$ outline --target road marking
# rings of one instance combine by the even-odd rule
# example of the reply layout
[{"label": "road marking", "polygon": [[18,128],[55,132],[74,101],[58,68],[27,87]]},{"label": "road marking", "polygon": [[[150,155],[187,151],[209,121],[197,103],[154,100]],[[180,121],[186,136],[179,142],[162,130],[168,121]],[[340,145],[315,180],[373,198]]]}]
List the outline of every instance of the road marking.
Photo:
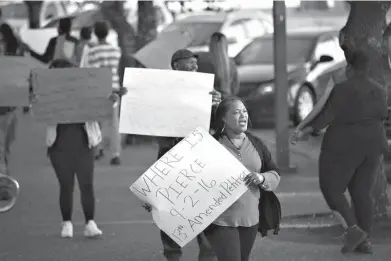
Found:
[{"label": "road marking", "polygon": [[276,193],[276,195],[280,198],[284,198],[301,197],[323,197],[322,193],[317,191],[312,191],[314,192],[286,192]]},{"label": "road marking", "polygon": [[[311,229],[318,228],[324,228],[333,226],[338,223],[322,223],[324,224],[316,223],[313,224],[309,223],[300,223],[296,224],[288,223],[281,223],[280,228],[282,229],[303,228],[307,228]],[[117,225],[143,225],[141,224],[148,225],[155,224],[153,220],[131,220],[125,221],[127,220],[123,221],[116,221],[98,222],[98,225],[106,226]],[[84,225],[84,223],[73,223],[76,225]]]}]

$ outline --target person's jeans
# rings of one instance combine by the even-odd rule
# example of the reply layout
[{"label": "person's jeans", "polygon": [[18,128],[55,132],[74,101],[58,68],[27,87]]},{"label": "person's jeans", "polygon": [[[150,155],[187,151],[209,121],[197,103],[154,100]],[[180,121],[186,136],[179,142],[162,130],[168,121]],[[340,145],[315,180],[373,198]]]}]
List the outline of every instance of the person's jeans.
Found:
[{"label": "person's jeans", "polygon": [[[164,256],[166,257],[167,261],[181,261],[182,255],[182,251],[180,246],[172,239],[165,233],[162,231],[160,232],[161,236],[161,239],[163,244]],[[199,247],[199,261],[217,261],[217,260],[216,256],[207,239],[203,233],[201,233],[201,234],[197,236],[197,240]]]},{"label": "person's jeans", "polygon": [[99,122],[102,134],[102,142],[97,146],[96,147],[96,151],[99,155],[101,149],[102,151],[108,145],[110,148],[111,153],[113,158],[116,157],[120,157],[122,146],[121,148],[122,136],[119,132],[119,115],[120,107],[118,104],[117,106],[113,108],[113,112],[111,121]]},{"label": "person's jeans", "polygon": [[[361,158],[347,158],[343,161],[337,160],[331,154],[321,153],[319,160],[319,182],[321,191],[330,209],[337,212],[342,216],[346,226],[358,225],[362,229],[369,234],[371,233],[372,222],[374,207],[373,191],[376,179],[378,167],[381,162],[382,155],[378,153],[372,153]],[[347,188],[351,196],[353,210],[344,193]]]},{"label": "person's jeans", "polygon": [[218,261],[248,261],[258,232],[258,225],[250,227],[236,227],[222,226],[211,224],[204,232],[207,239],[216,254]]}]

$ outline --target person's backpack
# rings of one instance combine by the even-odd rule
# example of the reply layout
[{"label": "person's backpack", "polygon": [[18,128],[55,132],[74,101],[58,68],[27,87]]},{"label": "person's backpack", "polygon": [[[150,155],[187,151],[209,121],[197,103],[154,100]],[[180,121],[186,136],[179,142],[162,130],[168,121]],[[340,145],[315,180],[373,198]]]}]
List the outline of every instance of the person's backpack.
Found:
[{"label": "person's backpack", "polygon": [[78,43],[72,39],[67,39],[67,35],[59,35],[56,40],[56,44],[54,52],[53,60],[59,59],[63,59],[68,60],[74,63],[78,60],[76,56],[76,47]]}]

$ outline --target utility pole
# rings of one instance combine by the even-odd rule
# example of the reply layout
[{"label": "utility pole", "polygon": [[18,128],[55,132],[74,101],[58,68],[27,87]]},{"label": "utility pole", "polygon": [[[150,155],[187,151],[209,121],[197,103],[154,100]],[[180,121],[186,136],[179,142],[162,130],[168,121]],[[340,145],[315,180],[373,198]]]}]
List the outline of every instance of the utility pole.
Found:
[{"label": "utility pole", "polygon": [[286,10],[285,1],[277,0],[279,1],[274,0],[273,3],[274,39],[274,51],[275,89],[275,119],[276,141],[276,152],[277,164],[283,172],[296,172],[296,167],[290,164],[289,138],[290,134],[289,129],[288,95],[287,64],[286,57],[287,53],[286,38]]}]

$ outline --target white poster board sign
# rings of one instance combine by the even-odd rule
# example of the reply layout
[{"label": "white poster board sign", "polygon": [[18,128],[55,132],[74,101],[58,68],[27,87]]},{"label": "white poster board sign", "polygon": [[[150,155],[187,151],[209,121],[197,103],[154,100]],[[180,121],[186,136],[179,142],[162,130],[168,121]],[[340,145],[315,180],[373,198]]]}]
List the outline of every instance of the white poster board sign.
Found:
[{"label": "white poster board sign", "polygon": [[156,225],[182,247],[191,241],[247,191],[244,179],[249,172],[244,165],[206,131],[200,127],[193,131],[171,150],[162,157],[145,172],[129,189],[141,200],[153,206],[152,214]]},{"label": "white poster board sign", "polygon": [[123,86],[128,89],[127,95],[122,96],[119,129],[120,133],[131,134],[154,136],[177,137],[184,137],[198,126],[209,130],[212,104],[212,96],[210,93],[213,89],[214,79],[214,75],[203,73],[167,70],[135,68],[126,68],[124,77]]}]

